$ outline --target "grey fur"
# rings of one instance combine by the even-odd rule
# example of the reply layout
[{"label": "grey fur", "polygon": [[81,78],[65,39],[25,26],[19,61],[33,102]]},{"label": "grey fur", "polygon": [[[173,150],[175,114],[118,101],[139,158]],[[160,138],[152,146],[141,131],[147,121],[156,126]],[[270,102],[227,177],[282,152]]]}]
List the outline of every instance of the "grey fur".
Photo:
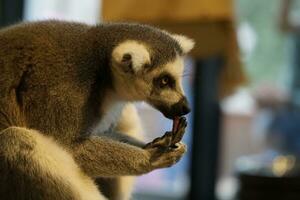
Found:
[{"label": "grey fur", "polygon": [[[89,26],[84,24],[56,21],[44,21],[32,23],[22,23],[0,30],[0,169],[0,199],[82,199],[75,194],[67,183],[43,172],[40,165],[32,165],[33,161],[31,155],[41,145],[33,135],[40,134],[53,139],[60,150],[67,151],[73,157],[85,176],[93,178],[100,177],[116,177],[124,175],[139,175],[158,168],[172,166],[185,152],[185,145],[165,152],[160,147],[142,148],[108,137],[90,136],[90,127],[100,121],[104,110],[103,99],[107,96],[107,92],[115,90],[111,69],[111,54],[114,48],[123,41],[128,39],[140,41],[150,47],[151,54],[152,68],[162,65],[182,54],[182,51],[179,44],[167,34],[153,27],[136,24],[106,24],[95,26]],[[168,136],[160,140],[165,141]]]}]

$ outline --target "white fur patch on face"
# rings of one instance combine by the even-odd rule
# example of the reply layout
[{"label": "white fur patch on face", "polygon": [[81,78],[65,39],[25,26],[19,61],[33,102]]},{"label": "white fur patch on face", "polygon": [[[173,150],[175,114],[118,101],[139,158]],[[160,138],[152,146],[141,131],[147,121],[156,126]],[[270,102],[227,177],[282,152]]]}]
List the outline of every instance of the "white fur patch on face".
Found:
[{"label": "white fur patch on face", "polygon": [[165,65],[165,69],[170,72],[170,73],[176,77],[179,76],[181,76],[183,72],[184,68],[184,62],[182,57],[178,56],[174,59],[174,60],[170,62]]},{"label": "white fur patch on face", "polygon": [[178,82],[181,88],[182,88],[181,84],[182,80],[182,77],[184,69],[184,61],[182,57],[178,56],[177,56],[175,60],[166,64],[164,68],[164,72],[165,71],[171,74]]},{"label": "white fur patch on face", "polygon": [[113,59],[118,63],[122,63],[124,60],[124,55],[130,55],[131,62],[132,66],[132,69],[136,72],[137,72],[142,69],[142,67],[146,64],[150,64],[150,54],[146,46],[145,45],[133,40],[128,40],[121,43],[113,50],[112,55]]},{"label": "white fur patch on face", "polygon": [[195,44],[195,42],[191,39],[185,36],[176,34],[172,34],[172,37],[178,42],[182,49],[184,54],[185,54],[192,50]]}]

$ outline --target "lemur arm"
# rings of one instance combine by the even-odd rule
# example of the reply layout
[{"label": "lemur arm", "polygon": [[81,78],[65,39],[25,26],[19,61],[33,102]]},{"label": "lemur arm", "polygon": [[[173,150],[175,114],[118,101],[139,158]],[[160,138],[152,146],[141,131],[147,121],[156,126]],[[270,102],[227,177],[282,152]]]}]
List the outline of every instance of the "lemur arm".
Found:
[{"label": "lemur arm", "polygon": [[184,134],[186,123],[185,119],[180,122],[179,129],[175,132],[168,132],[163,136],[149,143],[143,148],[138,147],[117,141],[107,137],[94,136],[83,139],[73,146],[73,156],[85,173],[92,177],[114,177],[128,175],[140,175],[151,171],[155,169],[169,167],[176,163],[186,151],[186,146],[179,142]]},{"label": "lemur arm", "polygon": [[[118,121],[116,127],[114,127],[115,131],[109,132],[108,133],[112,138],[125,143],[133,145],[139,147],[145,147],[146,144],[143,142],[143,134],[144,130],[141,122],[136,107],[130,103],[125,105]],[[102,178],[100,177],[95,179],[96,184],[99,186],[101,192],[109,199],[115,200],[122,199],[130,199],[134,183],[135,176],[119,176],[121,177],[107,178]]]},{"label": "lemur arm", "polygon": [[83,140],[78,145],[74,146],[74,158],[82,168],[87,174],[93,177],[107,177],[127,175],[139,175],[151,171],[150,158],[150,153],[145,150],[141,148],[117,141],[113,139],[106,137],[93,136]]},{"label": "lemur arm", "polygon": [[118,131],[114,131],[106,134],[103,134],[103,136],[107,135],[107,137],[120,142],[137,147],[144,148],[142,147],[146,146],[146,143],[138,139],[131,135],[128,135],[128,134],[124,132],[125,133]]}]

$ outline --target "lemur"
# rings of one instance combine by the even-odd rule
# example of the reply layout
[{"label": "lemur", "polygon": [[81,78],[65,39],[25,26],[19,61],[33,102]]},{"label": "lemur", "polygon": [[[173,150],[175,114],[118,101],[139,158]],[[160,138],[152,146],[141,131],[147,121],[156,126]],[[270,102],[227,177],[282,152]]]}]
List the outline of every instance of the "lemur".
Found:
[{"label": "lemur", "polygon": [[[175,35],[147,25],[123,23],[112,23],[97,25],[89,25],[71,22],[51,20],[47,21],[20,23],[0,30],[0,195],[1,199],[44,200],[62,199],[83,200],[95,200],[106,199],[95,183],[96,178],[101,178],[140,175],[161,168],[169,167],[178,162],[187,149],[181,141],[187,122],[183,116],[189,112],[188,104],[182,88],[181,81],[184,66],[183,58],[193,48],[194,42],[185,36]],[[118,132],[126,129],[118,119],[127,103],[144,101],[160,111],[166,118],[175,119],[177,125],[174,129],[146,144]],[[128,112],[124,116],[132,114]]]}]

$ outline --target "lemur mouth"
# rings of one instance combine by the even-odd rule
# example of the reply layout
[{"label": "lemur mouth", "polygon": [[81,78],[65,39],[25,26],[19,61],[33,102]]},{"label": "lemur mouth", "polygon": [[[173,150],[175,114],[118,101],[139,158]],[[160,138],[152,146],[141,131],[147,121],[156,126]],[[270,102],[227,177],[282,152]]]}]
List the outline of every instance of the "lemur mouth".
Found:
[{"label": "lemur mouth", "polygon": [[176,119],[189,113],[190,111],[189,107],[187,106],[183,106],[179,104],[174,104],[174,105],[169,107],[161,105],[154,106],[165,116],[165,117],[172,120],[176,120]]},{"label": "lemur mouth", "polygon": [[176,118],[181,116],[182,115],[178,115],[175,111],[176,110],[172,110],[170,107],[162,106],[156,106],[157,109],[167,118],[173,120]]},{"label": "lemur mouth", "polygon": [[157,109],[167,118],[173,120],[177,118],[187,114],[190,112],[190,107],[189,109],[188,103],[185,97],[184,96],[181,100],[174,104],[170,106],[171,105],[167,105],[163,102],[155,101],[149,101],[150,104]]},{"label": "lemur mouth", "polygon": [[172,107],[156,106],[157,109],[167,118],[172,120],[176,120],[183,116],[184,115],[188,114],[190,112],[188,109],[188,112],[184,112],[180,110],[175,109]]}]

